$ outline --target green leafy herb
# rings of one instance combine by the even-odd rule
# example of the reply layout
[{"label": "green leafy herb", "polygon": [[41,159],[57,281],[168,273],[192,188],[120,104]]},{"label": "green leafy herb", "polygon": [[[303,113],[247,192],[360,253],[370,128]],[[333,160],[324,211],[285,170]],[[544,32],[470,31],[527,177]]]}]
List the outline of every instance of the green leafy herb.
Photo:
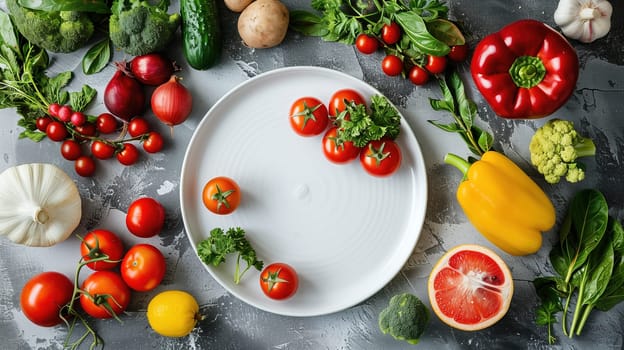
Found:
[{"label": "green leafy herb", "polygon": [[91,0],[87,1],[81,0],[19,0],[20,5],[27,8],[49,12],[64,11],[72,11],[89,12],[106,14],[111,12],[107,4],[107,1],[103,0]]},{"label": "green leafy herb", "polygon": [[105,38],[92,46],[86,53],[82,60],[82,68],[84,73],[88,75],[93,74],[99,72],[105,68],[108,64],[111,59],[112,55],[111,50],[111,42],[109,38]]},{"label": "green leafy herb", "polygon": [[464,85],[457,71],[453,71],[447,76],[438,77],[439,84],[443,95],[441,99],[429,99],[431,107],[436,111],[446,111],[452,114],[454,122],[448,123],[443,123],[429,119],[428,122],[444,131],[458,133],[465,142],[472,153],[479,156],[491,149],[493,142],[493,136],[488,132],[483,130],[474,124],[477,113],[476,104],[468,98],[465,92]]},{"label": "green leafy herb", "polygon": [[346,108],[336,118],[336,123],[338,127],[337,134],[338,139],[337,144],[347,141],[351,141],[357,147],[365,147],[370,141],[379,140],[384,137],[392,139],[396,139],[400,132],[400,116],[397,110],[386,97],[379,95],[371,96],[370,113],[365,104],[345,103]]},{"label": "green leafy herb", "polygon": [[[257,259],[255,251],[249,242],[245,237],[245,231],[238,227],[236,228],[229,228],[226,233],[222,228],[214,228],[210,233],[210,237],[202,241],[198,244],[197,253],[201,260],[206,264],[217,266],[226,261],[226,257],[231,254],[237,253],[236,263],[234,277],[234,281],[237,285],[245,272],[249,270],[252,266],[259,270],[263,268],[264,262]],[[241,270],[241,259],[246,262],[246,267]]]}]

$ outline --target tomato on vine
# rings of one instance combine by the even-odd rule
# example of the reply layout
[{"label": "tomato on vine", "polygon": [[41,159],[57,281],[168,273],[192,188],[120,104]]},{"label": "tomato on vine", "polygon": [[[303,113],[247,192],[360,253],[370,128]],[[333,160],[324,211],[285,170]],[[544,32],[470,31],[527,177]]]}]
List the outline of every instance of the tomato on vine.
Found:
[{"label": "tomato on vine", "polygon": [[161,151],[164,145],[164,141],[163,136],[159,133],[155,131],[151,131],[143,142],[143,147],[146,152],[151,153],[156,153]]},{"label": "tomato on vine", "polygon": [[355,45],[358,50],[359,51],[364,54],[371,54],[377,51],[379,45],[377,40],[375,37],[362,33],[356,37]]},{"label": "tomato on vine", "polygon": [[384,42],[388,45],[392,45],[398,42],[401,38],[402,31],[399,25],[395,22],[391,22],[390,24],[384,24],[381,31],[381,37]]},{"label": "tomato on vine", "polygon": [[432,74],[439,74],[444,72],[446,68],[447,62],[447,60],[445,56],[439,56],[427,55],[427,59],[426,63],[424,67],[426,70]]},{"label": "tomato on vine", "polygon": [[46,132],[46,129],[50,122],[52,122],[52,119],[48,117],[40,117],[36,119],[36,127],[39,131]]},{"label": "tomato on vine", "polygon": [[123,143],[123,149],[116,154],[117,160],[122,164],[128,166],[133,164],[137,162],[140,155],[138,150],[134,144],[128,143]]},{"label": "tomato on vine", "polygon": [[319,99],[312,97],[303,97],[296,100],[292,105],[290,109],[289,119],[291,126],[295,132],[301,136],[312,136],[317,135],[325,131],[329,122],[327,108]]},{"label": "tomato on vine", "polygon": [[91,152],[93,155],[95,157],[103,160],[111,158],[115,153],[115,147],[109,143],[99,140],[94,140],[91,145]]},{"label": "tomato on vine", "polygon": [[100,133],[104,134],[108,134],[112,133],[116,131],[118,127],[118,122],[116,118],[112,114],[108,113],[101,113],[96,120],[96,128]]},{"label": "tomato on vine", "polygon": [[136,137],[145,134],[150,131],[150,127],[148,123],[144,118],[140,117],[134,117],[128,124],[128,132],[132,137]]},{"label": "tomato on vine", "polygon": [[[80,250],[82,258],[86,261],[97,260],[86,264],[90,269],[98,271],[103,270],[110,270],[116,267],[123,256],[124,252],[124,248],[123,243],[117,235],[111,231],[102,229],[97,229],[89,232],[82,240]],[[104,258],[106,260],[98,260]]]},{"label": "tomato on vine", "polygon": [[413,66],[410,70],[408,76],[408,77],[413,84],[418,85],[422,85],[426,84],[429,80],[430,76],[429,72],[423,68],[419,66]]},{"label": "tomato on vine", "polygon": [[403,71],[403,61],[399,57],[395,55],[390,54],[385,56],[381,63],[382,69],[385,74],[389,76],[396,76],[400,75]]},{"label": "tomato on vine", "polygon": [[46,133],[47,137],[54,141],[60,142],[66,139],[69,135],[69,134],[65,127],[64,123],[57,121],[51,121],[46,128]]},{"label": "tomato on vine", "polygon": [[462,62],[466,60],[468,55],[468,47],[467,43],[462,45],[455,45],[450,47],[450,50],[447,56],[450,60],[457,63]]},{"label": "tomato on vine", "polygon": [[92,317],[104,319],[115,317],[126,309],[130,301],[131,296],[131,292],[129,288],[118,273],[110,271],[96,271],[87,277],[83,283],[81,288],[83,292],[80,295],[79,300],[83,310]]}]

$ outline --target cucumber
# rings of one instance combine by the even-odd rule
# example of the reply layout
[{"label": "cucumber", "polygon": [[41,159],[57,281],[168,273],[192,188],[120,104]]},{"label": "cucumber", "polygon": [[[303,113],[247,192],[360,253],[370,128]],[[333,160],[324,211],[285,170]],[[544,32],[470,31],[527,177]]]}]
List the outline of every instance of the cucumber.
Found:
[{"label": "cucumber", "polygon": [[199,70],[205,70],[213,66],[218,60],[221,54],[222,45],[221,30],[219,20],[219,10],[217,6],[216,0],[180,0],[180,12],[182,19],[182,31],[183,53],[189,65],[193,68]]}]

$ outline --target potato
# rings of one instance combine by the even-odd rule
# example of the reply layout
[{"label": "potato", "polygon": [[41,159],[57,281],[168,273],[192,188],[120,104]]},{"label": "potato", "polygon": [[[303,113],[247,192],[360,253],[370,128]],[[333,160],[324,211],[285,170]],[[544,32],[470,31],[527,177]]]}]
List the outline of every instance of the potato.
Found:
[{"label": "potato", "polygon": [[224,2],[227,8],[232,11],[238,13],[242,12],[250,3],[254,1],[255,0],[224,0]]},{"label": "potato", "polygon": [[284,39],[288,30],[289,18],[289,12],[286,6],[278,0],[256,0],[244,9],[238,20],[238,32],[245,45],[252,48],[267,48],[275,46],[281,43]]}]

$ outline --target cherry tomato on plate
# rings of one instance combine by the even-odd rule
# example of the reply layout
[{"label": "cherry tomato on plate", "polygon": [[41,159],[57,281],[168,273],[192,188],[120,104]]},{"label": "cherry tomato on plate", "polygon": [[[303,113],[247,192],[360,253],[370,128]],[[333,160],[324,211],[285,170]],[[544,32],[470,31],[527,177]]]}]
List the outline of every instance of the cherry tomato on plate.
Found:
[{"label": "cherry tomato on plate", "polygon": [[367,146],[363,148],[360,154],[360,161],[364,169],[371,175],[380,177],[392,175],[400,166],[402,157],[400,149],[394,141],[384,139],[369,142]]},{"label": "cherry tomato on plate", "polygon": [[427,61],[424,67],[426,70],[432,74],[439,74],[445,71],[447,63],[447,60],[445,56],[438,56],[428,55],[427,57]]},{"label": "cherry tomato on plate", "polygon": [[468,55],[468,47],[467,43],[462,45],[455,45],[450,47],[450,51],[447,55],[448,59],[449,59],[454,62],[462,62],[466,60]]},{"label": "cherry tomato on plate", "polygon": [[400,75],[403,71],[403,62],[399,57],[395,55],[390,54],[385,56],[381,63],[382,69],[385,74],[389,76],[395,76]]},{"label": "cherry tomato on plate", "polygon": [[228,177],[220,176],[211,179],[206,184],[202,192],[202,200],[207,209],[216,214],[230,214],[239,206],[241,198],[241,193],[240,188],[234,180]]},{"label": "cherry tomato on plate", "polygon": [[69,303],[73,295],[74,285],[68,277],[58,272],[43,272],[33,277],[26,283],[22,289],[20,297],[20,305],[23,313],[32,323],[45,327],[51,327],[59,324],[64,321],[60,318],[62,307]]},{"label": "cherry tomato on plate", "polygon": [[126,217],[126,225],[129,231],[136,236],[146,238],[154,236],[160,233],[164,225],[165,217],[165,210],[161,203],[154,199],[149,197],[141,197],[130,204]]},{"label": "cherry tomato on plate", "polygon": [[410,70],[408,76],[411,82],[416,85],[422,85],[426,84],[429,80],[430,75],[428,71],[423,68],[419,66],[413,66]]},{"label": "cherry tomato on plate", "polygon": [[117,160],[122,164],[128,166],[133,164],[137,162],[140,155],[138,150],[134,144],[128,143],[123,143],[123,149],[116,154]]},{"label": "cherry tomato on plate", "polygon": [[143,292],[152,290],[160,284],[166,272],[166,264],[164,256],[159,249],[152,245],[148,244],[137,244],[130,248],[123,258],[120,270],[122,278],[127,285],[133,290]]},{"label": "cherry tomato on plate", "polygon": [[263,292],[271,299],[280,300],[286,299],[293,296],[297,291],[299,282],[297,274],[294,268],[287,264],[277,262],[279,263],[272,263],[264,268],[260,275],[260,285]]},{"label": "cherry tomato on plate", "polygon": [[341,89],[335,92],[331,97],[329,101],[328,108],[328,112],[330,116],[335,117],[339,114],[346,109],[346,103],[362,104],[366,104],[364,97],[360,93],[355,90],[346,88],[348,89]]},{"label": "cherry tomato on plate", "polygon": [[325,131],[329,122],[327,108],[319,99],[312,97],[303,97],[296,100],[292,105],[290,109],[289,119],[291,126],[296,133],[302,136],[312,136],[317,135]]},{"label": "cherry tomato on plate", "polygon": [[339,146],[336,142],[337,138],[337,128],[332,126],[325,134],[322,139],[323,151],[326,158],[332,162],[340,164],[351,161],[357,158],[360,152],[360,148],[354,146],[353,142],[349,141],[342,142]]},{"label": "cherry tomato on plate", "polygon": [[83,283],[81,288],[83,291],[80,296],[80,303],[83,310],[92,317],[104,319],[113,317],[125,311],[130,301],[131,295],[131,291],[118,273],[111,271],[96,271],[87,277]]},{"label": "cherry tomato on plate", "polygon": [[87,266],[93,270],[109,270],[114,268],[118,265],[124,254],[124,248],[123,243],[119,237],[114,233],[108,230],[101,229],[97,229],[89,232],[82,240],[80,250],[81,255],[85,261],[107,257],[105,262],[104,260],[87,263]]},{"label": "cherry tomato on plate", "polygon": [[366,54],[371,54],[377,51],[378,47],[378,42],[376,38],[372,36],[362,33],[356,37],[355,45],[359,52]]},{"label": "cherry tomato on plate", "polygon": [[382,39],[386,44],[391,45],[397,43],[401,38],[401,28],[396,22],[392,22],[389,24],[385,24],[382,28],[381,35]]}]

